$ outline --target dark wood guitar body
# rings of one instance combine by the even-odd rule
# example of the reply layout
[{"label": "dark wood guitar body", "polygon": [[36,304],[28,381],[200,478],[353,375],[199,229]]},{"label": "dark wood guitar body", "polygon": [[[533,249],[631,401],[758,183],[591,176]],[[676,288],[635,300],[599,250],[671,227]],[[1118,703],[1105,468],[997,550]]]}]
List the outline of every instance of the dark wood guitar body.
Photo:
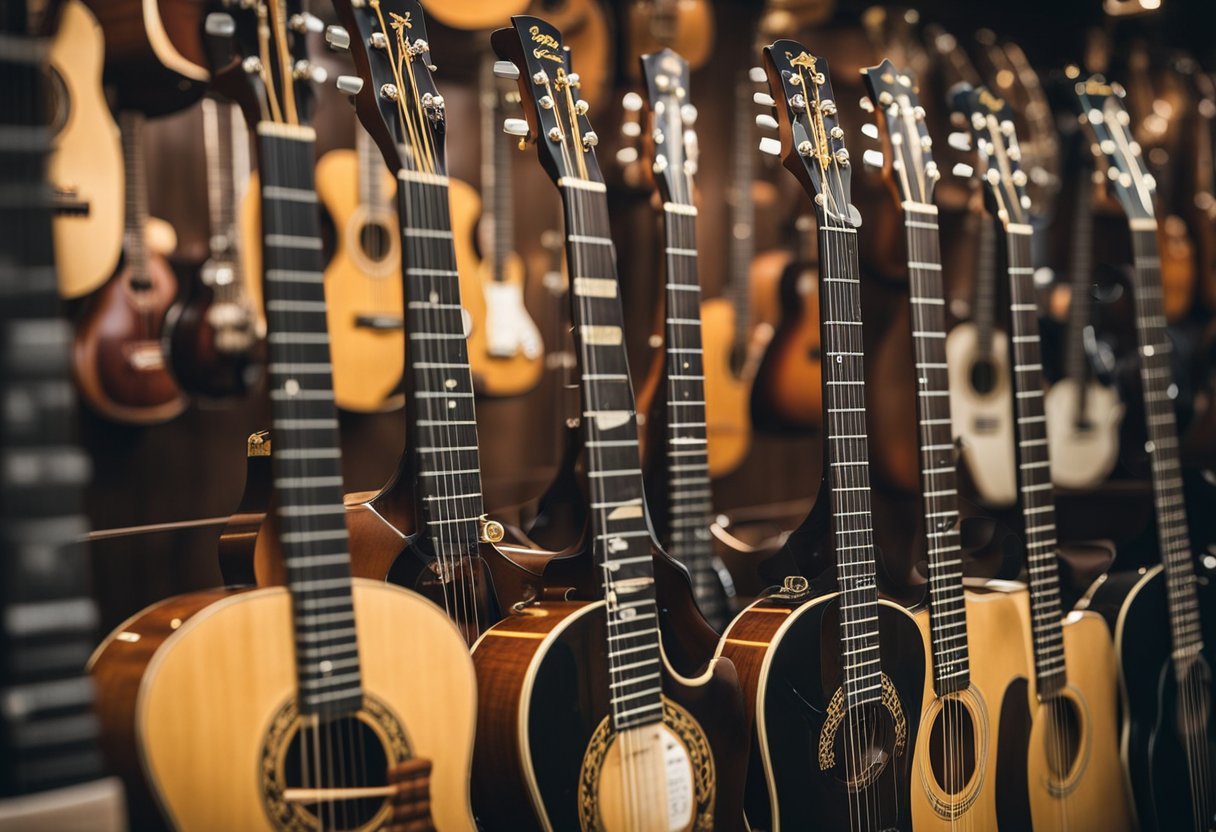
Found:
[{"label": "dark wood guitar body", "polygon": [[765,430],[804,430],[818,428],[822,419],[822,401],[820,359],[821,348],[817,278],[815,267],[806,261],[791,257],[784,265],[779,282],[780,318],[757,371],[752,394],[752,420],[755,425]]},{"label": "dark wood guitar body", "polygon": [[[188,294],[171,309],[165,323],[166,352],[175,378],[184,389],[202,397],[219,398],[242,395],[256,385],[262,376],[261,343],[253,332],[252,311],[231,303],[221,305],[214,289],[201,280],[195,280],[187,290]],[[244,324],[223,334],[212,324],[212,317],[218,309],[221,315],[235,313],[243,316]],[[242,342],[232,348],[221,349],[220,337],[240,338]]]},{"label": "dark wood guitar body", "polygon": [[149,253],[143,288],[135,288],[126,265],[86,304],[77,332],[74,353],[74,370],[83,399],[103,416],[123,422],[151,425],[177,416],[187,405],[182,392],[167,367],[161,342],[163,321],[176,293],[176,279],[166,259]]},{"label": "dark wood guitar body", "polygon": [[[1159,566],[1147,571],[1115,573],[1098,583],[1088,606],[1104,616],[1114,636],[1123,688],[1121,752],[1130,783],[1140,828],[1144,832],[1216,829],[1216,721],[1211,695],[1211,666],[1216,635],[1211,614],[1204,619],[1205,648],[1188,671],[1186,686],[1191,696],[1183,698],[1171,659],[1171,643],[1164,574]],[[1195,766],[1207,773],[1206,799],[1198,798],[1188,770],[1183,731],[1192,733],[1192,754],[1206,754],[1206,761]],[[1207,805],[1206,821],[1194,817],[1196,803]]]},{"label": "dark wood guitar body", "polygon": [[[580,777],[586,761],[609,739],[602,732],[610,713],[604,606],[603,602],[555,602],[528,607],[488,632],[474,648],[473,657],[478,676],[479,718],[473,770],[473,803],[483,830],[592,829],[580,821]],[[679,676],[665,656],[661,667],[665,724],[685,742],[696,766],[708,766],[713,776],[697,778],[696,830],[735,830],[745,828],[741,798],[746,763],[744,709],[731,663],[715,661],[696,679]],[[537,821],[538,809],[546,815],[547,825]],[[701,732],[690,731],[694,722]]]},{"label": "dark wood guitar body", "polygon": [[913,617],[899,605],[880,600],[878,608],[881,663],[884,679],[883,705],[862,711],[875,741],[865,751],[870,756],[860,769],[861,782],[870,781],[859,789],[850,786],[846,760],[848,744],[844,733],[855,716],[843,708],[838,595],[830,594],[802,603],[777,596],[756,602],[737,617],[725,633],[719,652],[736,663],[753,729],[745,806],[750,826],[761,830],[857,829],[857,804],[870,807],[863,828],[871,830],[912,830],[909,797],[912,752],[916,744],[925,683],[925,647]]}]

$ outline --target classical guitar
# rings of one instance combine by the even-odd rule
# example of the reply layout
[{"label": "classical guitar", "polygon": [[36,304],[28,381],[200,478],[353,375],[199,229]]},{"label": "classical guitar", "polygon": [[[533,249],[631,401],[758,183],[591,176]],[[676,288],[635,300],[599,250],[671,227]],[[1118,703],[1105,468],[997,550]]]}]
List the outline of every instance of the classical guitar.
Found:
[{"label": "classical guitar", "polygon": [[1161,565],[1146,571],[1112,575],[1092,593],[1090,606],[1105,614],[1116,639],[1124,699],[1121,752],[1135,802],[1140,829],[1150,832],[1170,830],[1210,830],[1216,825],[1216,729],[1212,692],[1212,611],[1201,609],[1190,544],[1173,399],[1167,390],[1172,383],[1171,342],[1165,331],[1153,177],[1147,174],[1138,143],[1132,138],[1121,89],[1098,76],[1085,77],[1072,73],[1077,111],[1106,187],[1126,212],[1131,236],[1136,326]]},{"label": "classical guitar", "polygon": [[4,832],[48,832],[65,829],[95,829],[112,832],[127,828],[121,782],[104,776],[92,706],[95,698],[83,665],[95,637],[97,609],[90,595],[89,554],[80,541],[87,524],[79,500],[90,475],[90,463],[71,435],[75,408],[69,366],[71,331],[60,315],[55,274],[52,223],[52,187],[46,179],[47,158],[51,148],[46,126],[46,43],[29,35],[24,3],[8,3],[0,17],[0,293],[0,398],[14,404],[0,411],[0,547],[4,561],[0,593],[0,741],[0,829]]},{"label": "classical guitar", "polygon": [[96,293],[88,298],[78,322],[74,351],[74,371],[83,401],[107,419],[134,424],[156,424],[176,417],[187,405],[185,396],[171,373],[165,354],[163,336],[164,320],[177,292],[177,280],[166,259],[148,246],[147,190],[142,145],[143,116],[131,110],[120,114],[126,191],[122,262],[120,267]]},{"label": "classical guitar", "polygon": [[1091,168],[1086,165],[1079,179],[1071,238],[1071,294],[1064,346],[1063,375],[1047,391],[1045,402],[1050,448],[1052,480],[1059,487],[1081,489],[1091,488],[1103,482],[1114,468],[1119,456],[1119,432],[1124,410],[1117,389],[1094,378],[1090,346],[1095,343],[1091,321],[1093,286],[1092,266],[1093,222]]},{"label": "classical guitar", "polygon": [[[466,332],[459,260],[455,246],[445,146],[448,128],[445,105],[432,76],[434,54],[415,45],[428,42],[426,23],[417,1],[381,0],[376,4],[335,3],[343,28],[331,27],[327,34],[332,45],[350,50],[359,75],[339,78],[341,88],[352,91],[360,121],[383,157],[371,173],[377,176],[386,161],[396,183],[396,213],[400,218],[395,244],[405,304],[407,340],[401,355],[405,370],[405,449],[393,477],[378,493],[346,495],[351,536],[355,574],[403,583],[443,607],[471,643],[502,615],[502,609],[539,592],[537,576],[507,561],[492,545],[503,539],[503,526],[487,517],[483,503],[473,383]],[[382,91],[390,87],[403,92],[391,97]]]},{"label": "classical guitar", "polygon": [[241,268],[236,210],[249,181],[248,135],[236,106],[209,97],[201,102],[204,132],[204,154],[207,162],[208,208],[210,223],[210,256],[167,315],[163,337],[173,374],[183,389],[194,395],[212,398],[240,395],[255,385],[263,374],[259,353],[265,324],[247,288],[249,277]]},{"label": "classical guitar", "polygon": [[664,249],[663,346],[648,384],[651,401],[647,426],[651,440],[647,452],[647,490],[652,519],[665,550],[689,569],[698,606],[712,626],[720,631],[731,618],[733,587],[729,574],[715,555],[710,534],[713,510],[708,424],[708,388],[704,370],[703,325],[698,264],[694,183],[699,154],[694,126],[696,111],[689,99],[689,64],[676,52],[666,49],[639,59],[649,106],[648,161],[662,210]]},{"label": "classical guitar", "polygon": [[914,617],[900,606],[878,599],[871,513],[857,240],[862,218],[850,202],[851,162],[839,124],[827,63],[791,40],[779,40],[763,50],[784,163],[812,197],[818,228],[823,373],[825,481],[819,500],[830,504],[831,531],[815,544],[830,546],[835,555],[837,591],[812,594],[806,577],[790,574],[781,589],[740,612],[725,632],[718,649],[739,667],[754,737],[748,775],[747,814],[750,827],[771,830],[844,829],[911,830],[910,790],[924,694],[926,645]]},{"label": "classical guitar", "polygon": [[238,102],[256,139],[260,167],[272,422],[276,528],[286,569],[287,586],[247,590],[216,589],[170,598],[135,614],[100,645],[92,659],[108,758],[127,783],[136,828],[272,830],[294,828],[378,829],[392,823],[472,831],[468,784],[475,706],[475,684],[466,645],[444,612],[414,593],[379,581],[352,580],[341,492],[341,466],[326,326],[319,216],[313,180],[315,137],[303,114],[310,75],[299,4],[260,0],[208,15],[206,26],[213,47],[217,90]]},{"label": "classical guitar", "polygon": [[1024,637],[1033,657],[1034,673],[1028,697],[1030,732],[1026,780],[1029,794],[1029,818],[1014,817],[1017,822],[1038,829],[1090,828],[1119,831],[1132,828],[1131,807],[1117,753],[1117,668],[1113,645],[1099,615],[1090,612],[1066,612],[1061,603],[1054,502],[1051,480],[1036,299],[1031,252],[1033,232],[1025,186],[1028,176],[1018,167],[1019,150],[1009,105],[986,89],[960,85],[953,92],[953,107],[969,125],[978,159],[975,176],[984,188],[986,206],[1003,233],[1009,287],[1018,492],[1030,589],[1029,604],[1020,603]]},{"label": "classical guitar", "polygon": [[625,352],[614,248],[610,236],[606,188],[594,151],[596,141],[561,32],[537,17],[520,16],[491,36],[502,74],[517,77],[527,120],[526,138],[537,142],[542,163],[562,193],[571,281],[571,313],[578,357],[591,517],[585,543],[602,583],[603,600],[545,602],[521,606],[482,637],[473,651],[481,707],[473,780],[475,810],[485,829],[684,830],[743,830],[742,798],[746,740],[743,706],[733,664],[712,657],[714,634],[696,612],[686,574],[658,550],[647,520],[634,402]]},{"label": "classical guitar", "polygon": [[1004,720],[1007,713],[1024,709],[1031,663],[1024,644],[1008,636],[1020,628],[1018,596],[1024,606],[1025,591],[964,590],[954,449],[945,348],[945,304],[937,210],[932,193],[941,176],[936,163],[915,76],[886,61],[862,72],[883,143],[881,166],[904,220],[908,251],[909,299],[915,371],[922,513],[929,586],[929,605],[915,614],[931,653],[932,678],[927,686],[918,743],[914,750],[912,798],[913,825],[917,830],[948,830],[966,827],[996,830],[1018,828],[1004,801],[1011,795],[1025,803],[1025,735]]},{"label": "classical guitar", "polygon": [[49,122],[54,136],[48,171],[58,206],[54,222],[57,267],[62,297],[73,298],[88,295],[105,283],[117,267],[122,248],[123,196],[123,162],[119,131],[110,112],[102,85],[104,42],[101,26],[81,0],[64,2],[57,30],[50,47]]}]

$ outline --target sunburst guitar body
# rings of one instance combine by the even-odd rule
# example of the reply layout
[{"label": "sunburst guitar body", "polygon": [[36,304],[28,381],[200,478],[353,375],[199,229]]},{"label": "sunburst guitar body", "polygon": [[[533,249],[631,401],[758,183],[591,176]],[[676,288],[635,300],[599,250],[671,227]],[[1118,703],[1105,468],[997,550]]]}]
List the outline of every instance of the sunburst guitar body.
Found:
[{"label": "sunburst guitar body", "polygon": [[973,323],[966,322],[953,327],[946,339],[951,411],[955,435],[962,439],[961,454],[980,497],[990,505],[1009,506],[1016,500],[1016,478],[1014,455],[1013,393],[1010,384],[1010,367],[1007,335],[998,331],[992,332],[989,356],[978,357],[979,332]]},{"label": "sunburst guitar body", "polygon": [[[755,423],[769,429],[816,429],[822,422],[821,354],[818,285],[818,278],[814,266],[789,257],[782,265],[777,290],[780,312],[755,378],[752,402],[752,416]],[[762,320],[772,314],[772,298],[753,306]]]},{"label": "sunburst guitar body", "polygon": [[[437,830],[474,830],[467,798],[476,704],[470,664],[449,660],[467,649],[453,625],[438,608],[410,592],[391,585],[355,579],[354,608],[365,703],[356,715],[329,724],[327,731],[312,731],[295,708],[297,686],[289,592],[282,588],[241,591],[215,590],[171,598],[145,609],[119,627],[96,651],[89,665],[97,686],[104,745],[132,795],[132,828],[171,828],[182,830],[381,829],[392,814],[387,801],[389,769],[419,756],[431,760],[431,813]],[[319,804],[300,776],[318,751],[346,764],[332,766],[322,783],[336,795]]]},{"label": "sunburst guitar body", "polygon": [[706,420],[710,476],[715,478],[726,475],[737,468],[747,456],[751,440],[751,418],[750,413],[751,375],[746,366],[738,376],[732,369],[735,334],[735,313],[729,300],[714,298],[701,304],[702,337]]}]

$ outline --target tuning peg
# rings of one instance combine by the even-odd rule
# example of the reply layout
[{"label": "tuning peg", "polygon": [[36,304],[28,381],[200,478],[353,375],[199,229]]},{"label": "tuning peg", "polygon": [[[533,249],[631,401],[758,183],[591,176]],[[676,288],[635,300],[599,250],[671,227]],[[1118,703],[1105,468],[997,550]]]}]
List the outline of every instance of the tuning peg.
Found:
[{"label": "tuning peg", "polygon": [[362,78],[358,76],[341,75],[337,78],[336,83],[337,89],[344,94],[352,96],[359,94],[364,86],[364,82]]},{"label": "tuning peg", "polygon": [[493,73],[496,77],[513,81],[517,80],[520,76],[520,72],[518,68],[513,62],[505,60],[497,60],[493,66]]},{"label": "tuning peg", "polygon": [[637,112],[641,110],[644,102],[639,94],[631,91],[625,94],[622,99],[622,106],[628,112]]},{"label": "tuning peg", "polygon": [[751,82],[758,84],[766,82],[767,78],[765,71],[762,67],[756,66],[748,68],[748,77]]},{"label": "tuning peg", "polygon": [[287,22],[288,28],[296,32],[303,33],[321,33],[325,28],[323,21],[319,18],[307,12],[301,12],[290,17]]},{"label": "tuning peg", "polygon": [[755,118],[755,122],[757,126],[763,129],[774,130],[778,128],[778,123],[775,118],[767,114],[758,114]]},{"label": "tuning peg", "polygon": [[641,135],[641,126],[637,121],[631,120],[622,123],[621,128],[622,135],[632,139]]},{"label": "tuning peg", "polygon": [[974,172],[974,168],[970,165],[963,163],[958,163],[953,167],[952,171],[955,176],[962,178],[969,178],[973,176]]},{"label": "tuning peg", "polygon": [[530,131],[526,120],[517,118],[506,118],[503,123],[503,131],[508,134],[519,137],[526,137]]},{"label": "tuning peg", "polygon": [[868,96],[863,96],[859,101],[859,106],[864,112],[873,113],[875,109],[874,104]]},{"label": "tuning peg", "polygon": [[775,101],[770,94],[763,92],[755,92],[753,95],[753,101],[757,104],[761,106],[771,107],[775,106]]},{"label": "tuning peg", "polygon": [[207,15],[205,22],[205,33],[213,37],[231,38],[235,32],[235,21],[228,13],[216,12]]},{"label": "tuning peg", "polygon": [[624,147],[617,151],[616,155],[616,159],[620,165],[625,166],[631,165],[637,161],[639,156],[637,149],[633,147]]},{"label": "tuning peg", "polygon": [[876,169],[882,169],[884,162],[884,158],[882,153],[876,150],[868,149],[863,152],[863,164]]},{"label": "tuning peg", "polygon": [[306,60],[301,60],[296,62],[293,68],[293,75],[298,80],[308,80],[314,83],[323,84],[328,78],[328,72],[324,67],[312,63]]},{"label": "tuning peg", "polygon": [[779,140],[769,137],[762,137],[759,143],[759,150],[764,153],[769,155],[776,156],[780,155],[781,149],[781,144]]},{"label": "tuning peg", "polygon": [[972,140],[969,134],[961,132],[951,132],[948,136],[947,140],[950,147],[960,151],[967,152],[972,149]]},{"label": "tuning peg", "polygon": [[866,123],[862,125],[861,130],[862,134],[867,137],[873,139],[879,139],[879,132],[877,126],[872,123]]},{"label": "tuning peg", "polygon": [[325,40],[331,49],[338,51],[345,51],[349,49],[351,40],[349,32],[343,26],[331,25],[325,29]]}]

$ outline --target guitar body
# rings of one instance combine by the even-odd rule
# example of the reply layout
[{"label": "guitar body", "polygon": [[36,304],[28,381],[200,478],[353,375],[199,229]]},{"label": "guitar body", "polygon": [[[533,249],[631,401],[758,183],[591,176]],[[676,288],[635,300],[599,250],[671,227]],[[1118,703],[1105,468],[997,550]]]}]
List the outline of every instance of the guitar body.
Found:
[{"label": "guitar body", "polygon": [[[181,830],[317,828],[318,820],[305,802],[285,798],[285,789],[302,788],[298,768],[305,732],[295,706],[296,676],[288,591],[278,588],[245,591],[213,590],[175,597],[147,608],[123,624],[96,651],[89,665],[98,688],[103,744],[112,766],[123,776],[132,799],[132,828],[168,827]],[[468,802],[468,779],[476,708],[473,678],[464,643],[442,612],[418,596],[382,583],[355,580],[354,603],[365,704],[356,727],[351,720],[332,728],[352,740],[310,735],[307,741],[349,751],[362,776],[351,770],[349,785],[365,787],[386,783],[387,768],[417,757],[432,762],[430,781],[431,814],[438,830],[474,830]],[[338,802],[337,812],[347,811],[348,829],[382,828],[390,811],[381,798]],[[335,771],[324,782],[340,788],[343,775]]]},{"label": "guitar body", "polygon": [[[476,190],[460,180],[452,179],[449,183],[449,199],[462,305],[466,313],[469,361],[477,392],[494,397],[520,395],[536,387],[540,382],[544,369],[544,354],[539,335],[524,306],[525,273],[522,259],[513,253],[507,258],[504,281],[494,281],[490,262],[480,260],[474,245],[476,227],[482,213],[482,201]],[[514,349],[510,357],[494,355],[494,343],[501,340]],[[490,327],[497,327],[502,333],[497,336],[491,336]]]},{"label": "guitar body", "polygon": [[48,179],[52,187],[61,189],[65,198],[88,211],[67,211],[54,217],[53,225],[60,293],[64,298],[76,298],[95,292],[115,272],[122,249],[124,208],[123,160],[119,132],[108,107],[101,83],[105,48],[101,26],[81,1],[64,3],[58,31],[49,51],[53,149],[48,159]]},{"label": "guitar body", "polygon": [[962,440],[961,454],[980,497],[987,503],[1000,506],[1011,505],[1016,499],[1016,473],[1014,456],[1013,396],[1010,379],[1009,347],[1007,336],[998,330],[992,334],[990,361],[976,361],[978,334],[975,325],[966,321],[954,327],[947,335],[946,346],[950,391],[950,403],[955,435]]},{"label": "guitar body", "polygon": [[149,288],[138,290],[131,288],[129,266],[125,266],[97,293],[87,301],[77,328],[73,353],[74,373],[83,400],[98,413],[116,421],[134,424],[154,424],[172,419],[184,410],[187,401],[167,367],[162,341],[163,321],[176,293],[177,281],[168,263],[162,256],[150,252],[147,259],[146,276]]},{"label": "guitar body", "polygon": [[732,369],[732,349],[735,337],[735,320],[733,307],[729,300],[716,298],[701,303],[702,339],[706,418],[710,477],[717,478],[734,471],[747,456],[751,439],[750,394],[750,376],[736,375]]},{"label": "guitar body", "polygon": [[[762,599],[740,613],[724,633],[718,652],[736,664],[754,731],[745,800],[750,827],[774,831],[857,828],[857,811],[867,811],[864,829],[911,831],[910,790],[925,684],[926,648],[914,617],[900,606],[880,600],[878,608],[883,690],[881,704],[864,707],[864,717],[845,709],[841,685],[839,596],[834,592],[797,605],[777,599]],[[846,772],[851,725],[875,731],[865,750],[869,760],[852,785]]]},{"label": "guitar body", "polygon": [[[473,775],[473,804],[483,829],[606,832],[639,828],[629,824],[620,789],[621,737],[611,729],[604,601],[546,603],[524,608],[487,632],[473,648],[480,707]],[[731,664],[713,660],[695,680],[677,675],[664,653],[661,663],[664,710],[663,725],[629,731],[650,730],[663,750],[641,756],[667,762],[640,781],[652,786],[666,778],[677,785],[651,791],[650,830],[743,830],[742,794],[746,739],[742,708]],[[658,825],[661,814],[667,814],[668,825]],[[666,801],[667,813],[654,810]]]},{"label": "guitar body", "polygon": [[[630,6],[628,15],[630,49],[637,56],[657,52],[666,47],[675,51],[688,61],[690,68],[695,69],[702,67],[712,53],[715,34],[713,9],[708,0],[636,0]],[[659,27],[670,29],[670,37],[660,37],[655,30]],[[657,16],[669,16],[670,20],[655,22]],[[668,4],[671,9],[659,10],[654,7]]]},{"label": "guitar body", "polygon": [[1114,468],[1119,455],[1119,434],[1124,408],[1115,389],[1093,382],[1087,384],[1084,415],[1078,413],[1078,384],[1073,378],[1062,378],[1049,389],[1045,398],[1045,405],[1053,482],[1060,487],[1078,489],[1092,488],[1104,481]]},{"label": "guitar body", "polygon": [[[753,422],[769,429],[816,429],[822,422],[822,394],[820,356],[820,331],[817,277],[813,267],[791,260],[784,267],[779,285],[780,317],[756,375],[752,403]],[[764,308],[756,307],[758,314],[763,314]]]},{"label": "guitar body", "polygon": [[[1216,720],[1211,701],[1211,646],[1207,647],[1190,669],[1186,685],[1188,696],[1182,696],[1171,658],[1171,643],[1164,574],[1160,565],[1145,572],[1129,572],[1109,576],[1094,590],[1089,608],[1104,614],[1115,638],[1123,700],[1120,749],[1141,830],[1151,832],[1213,828],[1216,823],[1216,781],[1211,777],[1216,768]],[[1207,785],[1193,784],[1187,762],[1189,746],[1208,776]],[[1203,821],[1195,817],[1197,798],[1203,793],[1209,816]],[[1189,729],[1189,743],[1182,732]]]},{"label": "guitar body", "polygon": [[[1009,637],[1022,625],[1014,593],[1026,594],[1025,588],[1008,592],[966,591],[966,616],[971,684],[966,690],[937,698],[933,687],[932,670],[927,674],[923,709],[913,761],[912,790],[912,815],[914,829],[948,832],[961,826],[989,830],[1019,830],[1017,818],[1026,816],[1025,776],[1027,735],[1024,726],[1008,717],[1011,712],[1025,711],[1026,684],[1034,669],[1025,647]],[[930,611],[925,607],[914,614],[927,645],[930,641]],[[1000,792],[1022,804],[1015,817],[998,799]],[[947,757],[946,748],[956,752]]]},{"label": "guitar body", "polygon": [[450,27],[470,31],[481,31],[498,25],[513,15],[525,13],[530,0],[493,0],[489,3],[484,0],[457,0],[428,7],[428,16]]}]

